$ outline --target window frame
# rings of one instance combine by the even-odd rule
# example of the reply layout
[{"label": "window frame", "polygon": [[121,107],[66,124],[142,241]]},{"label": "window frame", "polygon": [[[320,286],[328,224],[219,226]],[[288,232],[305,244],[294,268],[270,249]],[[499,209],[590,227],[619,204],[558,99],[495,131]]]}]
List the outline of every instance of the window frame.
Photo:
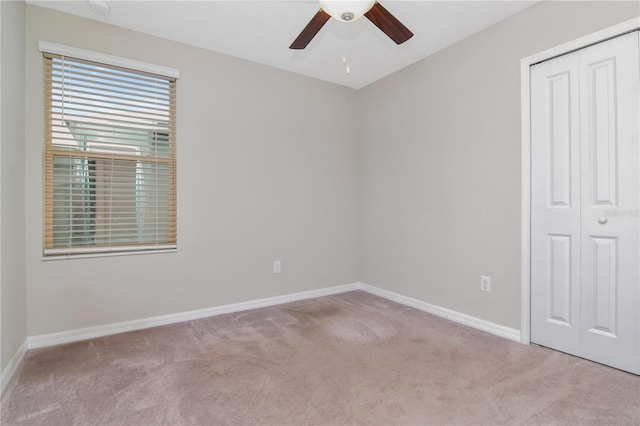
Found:
[{"label": "window frame", "polygon": [[[155,158],[156,164],[166,164],[168,192],[167,196],[166,229],[167,241],[157,240],[150,243],[140,242],[76,246],[70,243],[68,247],[54,247],[53,238],[53,210],[54,189],[53,166],[54,158],[82,158],[89,162],[102,156],[98,153],[70,153],[64,150],[64,156],[60,155],[61,148],[53,147],[51,104],[52,106],[52,76],[44,73],[45,95],[44,101],[45,127],[43,154],[43,222],[43,259],[48,260],[89,257],[173,252],[177,251],[177,182],[176,169],[177,165],[176,150],[176,107],[175,103],[177,80],[180,74],[179,70],[124,58],[52,43],[40,40],[39,49],[43,54],[45,65],[49,59],[45,56],[53,56],[94,63],[122,69],[128,72],[151,75],[167,80],[169,84],[170,103],[168,133],[162,130],[153,131],[168,136],[168,158],[159,161]],[[135,160],[141,164],[148,160],[131,156],[127,161]],[[118,154],[112,155],[108,158],[114,162],[120,159]]]}]

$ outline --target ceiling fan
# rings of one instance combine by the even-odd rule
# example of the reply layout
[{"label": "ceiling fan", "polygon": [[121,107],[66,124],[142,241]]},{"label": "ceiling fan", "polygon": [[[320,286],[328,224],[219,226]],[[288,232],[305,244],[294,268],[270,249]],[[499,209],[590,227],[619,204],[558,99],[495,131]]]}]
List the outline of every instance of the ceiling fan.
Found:
[{"label": "ceiling fan", "polygon": [[364,15],[366,17],[397,44],[401,44],[410,39],[414,34],[377,1],[373,0],[337,1],[339,0],[319,0],[321,8],[309,22],[290,46],[290,49],[304,49],[331,17],[343,22],[348,22],[353,21]]}]

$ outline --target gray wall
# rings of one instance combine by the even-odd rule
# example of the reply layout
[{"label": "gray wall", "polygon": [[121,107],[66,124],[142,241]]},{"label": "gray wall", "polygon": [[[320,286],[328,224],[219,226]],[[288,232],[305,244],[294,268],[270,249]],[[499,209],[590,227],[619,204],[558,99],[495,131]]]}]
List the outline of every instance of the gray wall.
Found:
[{"label": "gray wall", "polygon": [[25,258],[25,223],[24,134],[25,130],[24,85],[25,58],[24,51],[25,12],[23,2],[14,2],[0,1],[0,90],[1,94],[0,115],[0,231],[1,238],[0,257],[1,340],[0,371],[4,372],[8,364],[27,336]]},{"label": "gray wall", "polygon": [[[520,140],[520,59],[527,56],[640,15],[639,2],[544,2],[357,92],[357,104],[362,162],[361,173],[362,195],[361,281],[447,308],[516,329],[520,329],[520,223],[521,219]],[[492,293],[479,292],[480,274],[491,276]]]},{"label": "gray wall", "polygon": [[[27,5],[26,74],[27,229],[28,335],[37,335],[185,311],[333,286],[357,281],[358,175],[358,154],[353,122],[354,91],[283,71],[50,10]],[[47,261],[42,261],[42,192],[43,98],[42,57],[37,48],[39,39],[181,69],[177,91],[178,131],[178,253]],[[283,272],[279,276],[271,273],[273,260],[282,260]]]}]

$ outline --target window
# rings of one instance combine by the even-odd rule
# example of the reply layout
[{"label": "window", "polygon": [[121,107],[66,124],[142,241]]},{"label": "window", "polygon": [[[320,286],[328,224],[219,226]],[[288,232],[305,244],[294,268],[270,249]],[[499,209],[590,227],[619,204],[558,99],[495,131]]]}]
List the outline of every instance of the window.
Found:
[{"label": "window", "polygon": [[44,179],[45,183],[44,234],[44,256],[49,257],[111,252],[156,251],[176,248],[176,187],[175,110],[176,82],[175,78],[45,51],[45,128]]}]

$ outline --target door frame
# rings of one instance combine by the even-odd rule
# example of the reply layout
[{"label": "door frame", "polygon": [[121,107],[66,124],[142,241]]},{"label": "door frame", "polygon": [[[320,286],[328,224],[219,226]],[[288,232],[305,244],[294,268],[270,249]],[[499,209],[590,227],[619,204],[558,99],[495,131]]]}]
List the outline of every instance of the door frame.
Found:
[{"label": "door frame", "polygon": [[640,29],[640,16],[594,33],[579,38],[521,59],[521,196],[521,317],[520,340],[523,344],[530,344],[531,328],[531,293],[531,194],[531,142],[530,137],[531,133],[530,112],[530,67],[537,63],[578,50],[597,43]]}]

